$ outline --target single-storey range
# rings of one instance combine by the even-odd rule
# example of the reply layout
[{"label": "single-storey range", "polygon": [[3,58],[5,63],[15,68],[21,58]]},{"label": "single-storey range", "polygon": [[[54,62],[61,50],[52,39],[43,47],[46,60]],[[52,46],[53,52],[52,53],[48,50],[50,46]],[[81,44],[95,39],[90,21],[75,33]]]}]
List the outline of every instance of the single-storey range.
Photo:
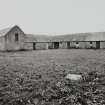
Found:
[{"label": "single-storey range", "polygon": [[54,36],[51,40],[53,44],[53,48],[69,48],[67,49],[74,48],[92,48],[96,49],[105,48],[105,32],[93,32],[91,33],[81,33],[77,34],[67,35]]},{"label": "single-storey range", "polygon": [[[52,36],[44,38],[43,37],[41,38],[36,37],[37,40],[33,42],[30,42],[31,46],[30,48],[33,49],[72,49],[76,48],[79,49],[77,48],[84,49],[100,49],[100,48],[104,49],[105,47],[105,32],[96,32],[92,33],[84,33],[76,34],[68,35],[64,35]],[[28,37],[30,36],[29,34]],[[35,37],[34,35],[33,37]]]},{"label": "single-storey range", "polygon": [[22,50],[29,50],[52,49],[64,49],[81,48],[92,48],[96,49],[105,48],[105,32],[99,32],[83,33],[76,34],[62,35],[53,36],[37,35],[25,34],[19,26],[15,25],[15,26],[1,30],[0,33],[0,49],[1,51],[5,51]]}]

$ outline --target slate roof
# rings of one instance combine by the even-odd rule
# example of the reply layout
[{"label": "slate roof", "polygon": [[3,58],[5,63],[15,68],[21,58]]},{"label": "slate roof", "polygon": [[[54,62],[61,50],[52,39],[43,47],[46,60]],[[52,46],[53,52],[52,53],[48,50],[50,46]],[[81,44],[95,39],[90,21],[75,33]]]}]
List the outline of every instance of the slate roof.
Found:
[{"label": "slate roof", "polygon": [[9,31],[15,27],[19,27],[16,25],[11,27],[10,27],[0,30],[0,37],[3,36],[5,36]]},{"label": "slate roof", "polygon": [[35,36],[30,34],[26,34],[26,37],[25,42],[37,42],[37,40]]},{"label": "slate roof", "polygon": [[9,28],[8,28],[0,30],[0,37],[3,36],[4,36],[13,28],[11,27]]},{"label": "slate roof", "polygon": [[105,41],[105,32],[91,32],[89,33],[81,33],[71,34],[61,35],[53,36],[39,35],[35,35],[29,34],[25,35],[27,36],[27,42],[54,42],[69,41]]},{"label": "slate roof", "polygon": [[36,35],[30,34],[26,34],[26,42],[50,42],[48,41],[52,38],[50,36],[44,35]]},{"label": "slate roof", "polygon": [[[26,34],[26,42],[53,42],[60,41],[58,42],[63,41],[105,41],[105,32],[91,32],[87,33],[80,33],[72,34],[60,35],[54,36],[40,35]],[[3,29],[4,30],[0,30],[0,37],[3,36],[4,36],[12,29],[16,27],[20,28],[16,25],[15,26]]]},{"label": "slate roof", "polygon": [[83,33],[73,34],[63,35],[53,36],[51,40],[52,41],[105,41],[105,32],[96,32],[90,33],[92,32],[88,33]]}]

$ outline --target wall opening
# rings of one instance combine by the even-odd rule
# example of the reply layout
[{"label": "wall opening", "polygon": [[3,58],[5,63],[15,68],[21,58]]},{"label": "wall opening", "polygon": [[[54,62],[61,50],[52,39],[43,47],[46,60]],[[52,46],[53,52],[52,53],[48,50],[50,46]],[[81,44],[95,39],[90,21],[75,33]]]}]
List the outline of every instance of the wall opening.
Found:
[{"label": "wall opening", "polygon": [[99,49],[100,47],[100,41],[96,41],[96,48]]},{"label": "wall opening", "polygon": [[59,47],[59,42],[54,42],[54,49],[58,49]]},{"label": "wall opening", "polygon": [[90,44],[90,48],[93,48],[93,44],[91,40]]},{"label": "wall opening", "polygon": [[79,48],[79,42],[76,42],[76,48]]},{"label": "wall opening", "polygon": [[79,44],[79,42],[76,42],[76,44]]},{"label": "wall opening", "polygon": [[37,43],[33,42],[33,50],[36,50],[36,44]]},{"label": "wall opening", "polygon": [[70,42],[67,42],[67,47],[69,50],[70,46]]},{"label": "wall opening", "polygon": [[19,40],[19,36],[18,33],[15,33],[15,41],[18,41]]},{"label": "wall opening", "polygon": [[92,44],[92,41],[89,43]]}]

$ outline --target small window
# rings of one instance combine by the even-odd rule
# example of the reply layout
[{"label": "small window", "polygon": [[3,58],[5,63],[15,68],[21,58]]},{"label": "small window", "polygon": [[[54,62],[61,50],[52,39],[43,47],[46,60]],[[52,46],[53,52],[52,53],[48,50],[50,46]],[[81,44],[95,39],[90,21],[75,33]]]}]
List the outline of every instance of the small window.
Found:
[{"label": "small window", "polygon": [[18,33],[16,33],[15,36],[15,41],[18,41],[19,39]]},{"label": "small window", "polygon": [[92,44],[92,42],[89,43]]}]

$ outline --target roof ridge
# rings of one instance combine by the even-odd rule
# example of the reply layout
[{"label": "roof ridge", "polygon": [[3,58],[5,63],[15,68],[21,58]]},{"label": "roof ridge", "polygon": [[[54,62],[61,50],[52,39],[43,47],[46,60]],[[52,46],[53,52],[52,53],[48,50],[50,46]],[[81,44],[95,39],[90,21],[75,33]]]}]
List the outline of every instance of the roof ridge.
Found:
[{"label": "roof ridge", "polygon": [[17,26],[18,25],[13,25],[15,26],[8,27],[0,30],[0,36],[4,36],[13,28]]}]

